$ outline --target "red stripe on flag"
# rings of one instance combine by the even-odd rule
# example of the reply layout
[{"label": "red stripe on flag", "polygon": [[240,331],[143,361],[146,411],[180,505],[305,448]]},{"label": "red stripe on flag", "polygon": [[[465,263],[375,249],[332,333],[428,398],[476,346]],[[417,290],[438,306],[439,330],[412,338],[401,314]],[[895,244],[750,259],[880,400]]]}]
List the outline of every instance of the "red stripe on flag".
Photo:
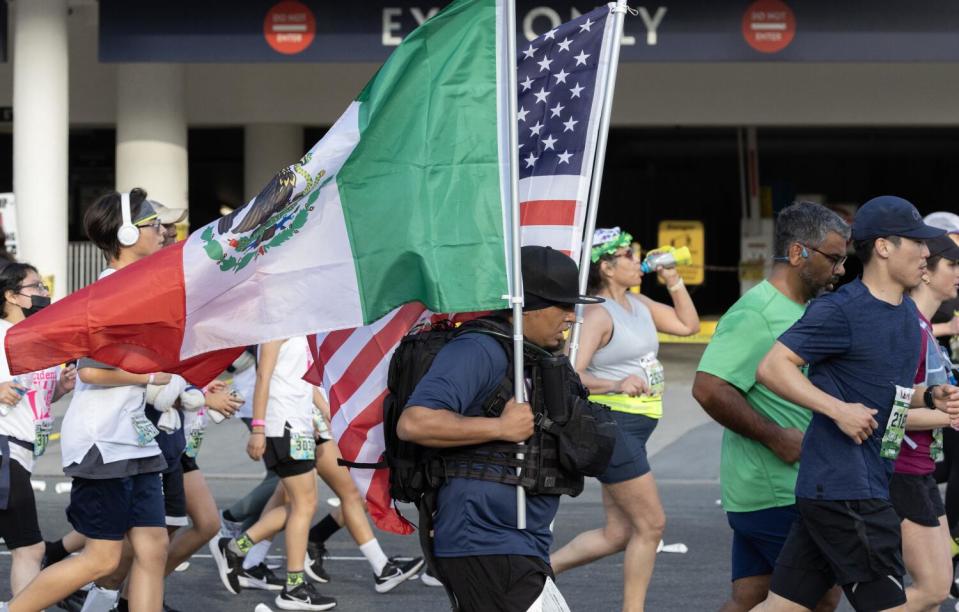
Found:
[{"label": "red stripe on flag", "polygon": [[388,392],[385,387],[378,396],[351,419],[349,425],[342,433],[337,441],[343,458],[349,460],[356,460],[363,446],[367,441],[369,430],[383,422],[382,404]]},{"label": "red stripe on flag", "polygon": [[552,226],[573,225],[575,221],[576,206],[577,202],[573,200],[532,200],[521,203],[521,225],[528,226],[548,225]]},{"label": "red stripe on flag", "polygon": [[378,528],[403,535],[410,535],[414,530],[413,525],[398,513],[393,506],[392,499],[389,493],[389,471],[385,469],[379,469],[374,472],[366,497],[367,506],[374,523]]},{"label": "red stripe on flag", "polygon": [[331,398],[335,396],[340,404],[347,402],[355,392],[364,382],[372,371],[409,331],[411,327],[425,308],[417,302],[404,305],[388,323],[371,338],[352,361],[347,369],[328,391]]}]

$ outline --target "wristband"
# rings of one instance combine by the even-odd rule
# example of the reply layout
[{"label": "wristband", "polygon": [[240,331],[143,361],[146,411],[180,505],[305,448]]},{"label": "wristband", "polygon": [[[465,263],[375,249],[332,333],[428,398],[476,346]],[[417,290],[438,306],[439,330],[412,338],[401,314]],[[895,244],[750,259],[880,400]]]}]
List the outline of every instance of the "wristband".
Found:
[{"label": "wristband", "polygon": [[923,395],[923,400],[926,407],[931,408],[935,408],[934,400],[933,395],[933,390],[939,385],[933,385],[928,387],[927,387]]},{"label": "wristband", "polygon": [[678,291],[684,287],[684,282],[681,277],[675,284],[671,286],[667,286],[667,290],[672,293]]},{"label": "wristband", "polygon": [[149,385],[153,385],[154,383],[155,375],[156,374],[152,373],[148,375],[148,379],[147,384]]},{"label": "wristband", "polygon": [[264,419],[252,419],[251,422],[251,427],[265,427],[266,423]]}]

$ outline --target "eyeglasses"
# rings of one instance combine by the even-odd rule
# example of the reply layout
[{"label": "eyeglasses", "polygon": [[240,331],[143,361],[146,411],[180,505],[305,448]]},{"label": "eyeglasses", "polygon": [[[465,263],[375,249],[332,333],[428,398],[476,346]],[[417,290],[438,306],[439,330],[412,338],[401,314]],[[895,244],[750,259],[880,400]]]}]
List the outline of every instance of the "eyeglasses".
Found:
[{"label": "eyeglasses", "polygon": [[157,217],[150,221],[142,224],[137,224],[136,227],[141,228],[151,228],[155,230],[159,231],[162,226],[161,220]]},{"label": "eyeglasses", "polygon": [[833,254],[826,253],[816,248],[804,243],[799,244],[820,254],[832,263],[833,270],[843,265],[847,259],[847,256],[843,255],[842,256]]},{"label": "eyeglasses", "polygon": [[24,289],[35,289],[42,293],[49,293],[48,287],[42,282],[31,283],[31,284],[22,285],[19,287],[20,293]]}]

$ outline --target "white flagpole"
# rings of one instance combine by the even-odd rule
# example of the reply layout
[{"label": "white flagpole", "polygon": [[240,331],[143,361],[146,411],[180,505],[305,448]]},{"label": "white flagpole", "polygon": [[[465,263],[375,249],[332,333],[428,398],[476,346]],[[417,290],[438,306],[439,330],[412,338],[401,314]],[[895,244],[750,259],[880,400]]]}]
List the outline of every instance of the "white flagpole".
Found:
[{"label": "white flagpole", "polygon": [[[609,66],[605,88],[591,185],[587,205],[587,212],[579,268],[579,290],[582,295],[586,293],[591,257],[592,239],[595,228],[603,173],[612,105],[618,68],[621,40],[625,14],[628,10],[626,0],[618,0],[616,5],[612,10],[614,14],[613,36]],[[583,317],[584,305],[578,304],[575,308],[575,321],[570,335],[569,358],[574,367],[579,348],[579,342]]]},{"label": "white flagpole", "polygon": [[[519,182],[519,170],[517,110],[518,98],[517,81],[516,20],[514,0],[506,0],[507,66],[508,92],[509,158],[511,205],[511,253],[512,285],[510,289],[513,315],[513,341],[514,393],[515,401],[521,403],[525,401],[525,381],[523,351],[523,288],[522,281]],[[525,489],[518,485],[516,489],[517,529],[526,529],[526,502]],[[523,454],[518,454],[516,458],[523,460]],[[522,471],[517,469],[517,475]]]}]

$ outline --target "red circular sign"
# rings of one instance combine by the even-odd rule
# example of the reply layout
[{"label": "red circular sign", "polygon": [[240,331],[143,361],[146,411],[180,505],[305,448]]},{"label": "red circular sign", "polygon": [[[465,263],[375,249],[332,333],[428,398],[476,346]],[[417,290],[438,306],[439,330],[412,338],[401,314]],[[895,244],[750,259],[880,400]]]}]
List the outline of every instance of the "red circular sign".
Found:
[{"label": "red circular sign", "polygon": [[756,0],[747,9],[743,16],[742,23],[742,32],[747,43],[753,48],[762,53],[775,53],[780,51],[790,44],[796,33],[796,21],[792,10],[782,0]]},{"label": "red circular sign", "polygon": [[311,10],[301,2],[294,0],[284,0],[273,6],[267,13],[264,19],[264,35],[269,45],[276,51],[283,54],[291,55],[299,53],[306,49],[312,42],[315,36],[316,28],[316,20]]}]

